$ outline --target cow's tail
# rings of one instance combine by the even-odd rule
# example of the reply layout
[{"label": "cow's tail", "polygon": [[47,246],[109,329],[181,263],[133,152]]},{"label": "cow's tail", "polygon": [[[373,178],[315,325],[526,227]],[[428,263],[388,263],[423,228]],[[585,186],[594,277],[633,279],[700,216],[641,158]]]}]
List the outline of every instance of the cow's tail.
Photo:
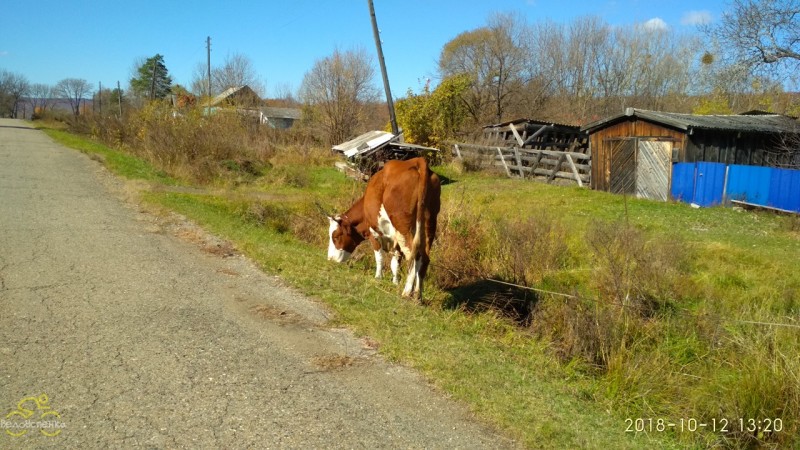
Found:
[{"label": "cow's tail", "polygon": [[416,260],[420,250],[425,243],[426,236],[425,217],[425,209],[424,205],[427,194],[428,182],[428,166],[425,158],[420,158],[417,167],[419,174],[416,199],[417,201],[415,218],[416,218],[414,235],[411,250],[413,259]]}]

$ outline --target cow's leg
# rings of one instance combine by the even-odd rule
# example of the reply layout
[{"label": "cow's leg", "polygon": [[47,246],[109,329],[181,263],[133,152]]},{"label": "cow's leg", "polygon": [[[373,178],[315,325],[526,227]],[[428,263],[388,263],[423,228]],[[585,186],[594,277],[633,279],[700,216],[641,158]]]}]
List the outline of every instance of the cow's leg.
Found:
[{"label": "cow's leg", "polygon": [[426,275],[430,260],[426,252],[419,259],[416,265],[417,273],[417,290],[418,296],[420,303],[423,303],[423,285],[424,279]]},{"label": "cow's leg", "polygon": [[420,273],[422,266],[422,258],[419,257],[411,261],[411,263],[403,293],[404,296],[413,297],[414,294],[421,292]]},{"label": "cow's leg", "polygon": [[384,261],[384,253],[383,249],[379,249],[374,251],[376,263],[376,269],[375,278],[378,279],[382,278],[383,267]]},{"label": "cow's leg", "polygon": [[391,268],[393,276],[392,279],[393,284],[397,285],[399,282],[399,276],[400,260],[402,255],[399,250],[395,250],[392,257],[391,264]]}]

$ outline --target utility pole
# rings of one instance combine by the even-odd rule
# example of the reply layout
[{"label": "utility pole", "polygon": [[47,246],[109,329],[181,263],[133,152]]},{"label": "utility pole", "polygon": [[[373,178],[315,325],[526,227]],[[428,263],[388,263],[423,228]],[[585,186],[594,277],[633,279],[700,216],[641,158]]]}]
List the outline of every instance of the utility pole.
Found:
[{"label": "utility pole", "polygon": [[380,39],[380,35],[377,23],[374,7],[373,0],[368,0],[374,36],[376,44],[379,62],[381,69],[389,113],[392,132],[395,136],[399,135],[399,129],[397,123],[393,101],[392,97],[386,68]]},{"label": "utility pole", "polygon": [[102,115],[102,83],[98,81],[98,105],[99,115],[103,116]]},{"label": "utility pole", "polygon": [[209,35],[207,38],[207,106],[207,115],[210,116],[211,114],[211,66],[210,62],[211,44],[211,39]]}]

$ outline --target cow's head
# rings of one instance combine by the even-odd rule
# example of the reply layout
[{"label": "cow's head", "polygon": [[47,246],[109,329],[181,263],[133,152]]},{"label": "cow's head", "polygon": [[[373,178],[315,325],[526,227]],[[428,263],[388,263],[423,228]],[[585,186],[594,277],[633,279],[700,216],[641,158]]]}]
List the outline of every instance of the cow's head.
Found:
[{"label": "cow's head", "polygon": [[330,224],[329,233],[329,237],[328,260],[334,261],[340,263],[348,260],[360,241],[358,241],[353,237],[357,233],[350,221],[339,216],[333,217],[328,216]]}]

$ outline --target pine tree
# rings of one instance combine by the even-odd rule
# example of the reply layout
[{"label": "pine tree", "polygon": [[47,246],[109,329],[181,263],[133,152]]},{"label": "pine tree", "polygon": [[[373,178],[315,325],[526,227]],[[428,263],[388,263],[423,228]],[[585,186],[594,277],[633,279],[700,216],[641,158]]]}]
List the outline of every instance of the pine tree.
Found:
[{"label": "pine tree", "polygon": [[130,80],[131,88],[135,95],[141,98],[157,99],[161,99],[167,96],[171,91],[172,80],[164,63],[163,55],[158,54],[146,60],[137,70],[139,76]]}]

